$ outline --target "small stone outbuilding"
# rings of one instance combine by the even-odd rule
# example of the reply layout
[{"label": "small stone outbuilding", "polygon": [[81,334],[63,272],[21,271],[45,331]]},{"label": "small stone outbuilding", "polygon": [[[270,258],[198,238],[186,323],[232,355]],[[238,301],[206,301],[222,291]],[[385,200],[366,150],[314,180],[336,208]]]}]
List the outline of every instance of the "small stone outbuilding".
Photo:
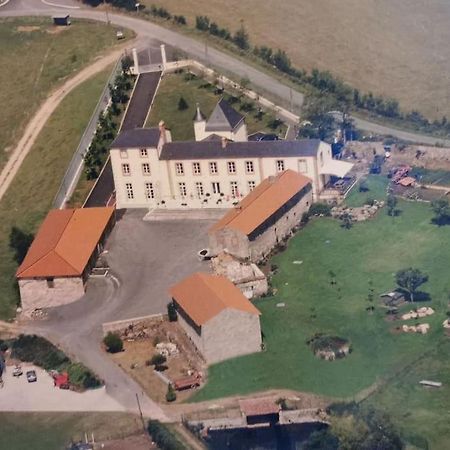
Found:
[{"label": "small stone outbuilding", "polygon": [[209,247],[212,255],[216,255],[226,252],[238,258],[257,262],[264,258],[270,251],[300,223],[303,213],[309,210],[312,200],[312,185],[310,179],[292,170],[286,170],[275,176],[268,177],[243,199],[236,207],[231,210],[219,221],[209,229]]},{"label": "small stone outbuilding", "polygon": [[200,273],[195,273],[173,286],[169,291],[178,314],[178,322],[208,364],[214,363],[238,356],[261,351],[262,341],[258,309],[247,299],[233,283],[223,276]]},{"label": "small stone outbuilding", "polygon": [[113,227],[115,220],[115,209],[110,207],[53,210],[50,211],[41,225],[24,259],[16,273],[19,286],[23,313],[27,315],[38,309],[58,306],[70,303],[82,297],[85,292],[85,283],[93,267],[106,239]]}]

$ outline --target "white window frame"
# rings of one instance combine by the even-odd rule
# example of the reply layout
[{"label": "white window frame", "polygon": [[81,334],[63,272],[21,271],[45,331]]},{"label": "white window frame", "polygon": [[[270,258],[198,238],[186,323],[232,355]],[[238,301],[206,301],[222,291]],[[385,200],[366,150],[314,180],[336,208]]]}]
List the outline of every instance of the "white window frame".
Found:
[{"label": "white window frame", "polygon": [[220,194],[221,192],[220,187],[220,183],[216,181],[217,182],[212,182],[212,190],[213,194]]},{"label": "white window frame", "polygon": [[152,175],[151,174],[151,170],[150,163],[142,163],[142,171],[143,175],[148,176]]},{"label": "white window frame", "polygon": [[134,198],[134,194],[133,187],[132,183],[126,183],[125,186],[127,199],[129,200],[133,200]]},{"label": "white window frame", "polygon": [[236,174],[236,163],[233,161],[229,161],[228,160],[227,165],[228,174]]},{"label": "white window frame", "polygon": [[250,192],[256,188],[256,182],[253,180],[249,180],[248,183],[248,188],[249,192]]},{"label": "white window frame", "polygon": [[211,175],[218,175],[218,166],[217,162],[209,162],[209,170]]},{"label": "white window frame", "polygon": [[122,175],[125,176],[129,176],[131,175],[130,164],[126,163],[122,163],[121,167],[122,169]]},{"label": "white window frame", "polygon": [[285,170],[285,161],[283,160],[276,160],[276,168],[277,172],[281,172]]},{"label": "white window frame", "polygon": [[154,186],[152,182],[146,182],[144,186],[145,191],[145,195],[146,199],[154,199],[155,197],[155,193]]},{"label": "white window frame", "polygon": [[193,162],[192,165],[193,175],[195,175],[197,176],[201,175],[201,166],[200,162]]},{"label": "white window frame", "polygon": [[[308,164],[306,159],[299,159],[298,162],[298,169],[299,173],[307,173],[308,171]],[[303,168],[304,170],[301,169]]]},{"label": "white window frame", "polygon": [[184,182],[179,182],[178,184],[180,196],[183,198],[187,197],[187,192],[186,183]]},{"label": "white window frame", "polygon": [[201,182],[195,182],[196,190],[198,198],[200,198],[204,196],[204,190],[203,183]]},{"label": "white window frame", "polygon": [[245,161],[245,169],[247,174],[253,174],[254,172],[254,165],[253,161]]},{"label": "white window frame", "polygon": [[184,174],[184,167],[182,162],[176,162],[175,165],[175,171],[177,176],[183,176]]},{"label": "white window frame", "polygon": [[230,181],[230,189],[231,195],[233,198],[237,198],[239,196],[238,183],[237,181]]},{"label": "white window frame", "polygon": [[144,158],[148,157],[148,150],[145,148],[141,148],[140,151],[140,157],[143,158]]}]

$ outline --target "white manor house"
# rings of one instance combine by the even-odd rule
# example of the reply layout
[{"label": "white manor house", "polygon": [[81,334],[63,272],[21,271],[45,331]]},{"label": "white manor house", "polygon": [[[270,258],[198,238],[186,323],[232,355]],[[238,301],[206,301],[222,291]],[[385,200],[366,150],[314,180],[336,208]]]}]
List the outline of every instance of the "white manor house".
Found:
[{"label": "white manor house", "polygon": [[266,178],[290,169],[309,177],[312,181],[312,193],[314,201],[318,200],[331,176],[344,177],[353,165],[349,163],[333,159],[330,145],[317,139],[290,140],[269,140],[249,141],[243,116],[236,111],[224,100],[220,100],[207,121],[198,107],[194,119],[195,141],[172,142],[170,132],[161,121],[158,128],[144,128],[122,131],[112,144],[110,153],[115,186],[117,208],[166,208],[170,209],[197,208],[227,208],[235,205]]}]

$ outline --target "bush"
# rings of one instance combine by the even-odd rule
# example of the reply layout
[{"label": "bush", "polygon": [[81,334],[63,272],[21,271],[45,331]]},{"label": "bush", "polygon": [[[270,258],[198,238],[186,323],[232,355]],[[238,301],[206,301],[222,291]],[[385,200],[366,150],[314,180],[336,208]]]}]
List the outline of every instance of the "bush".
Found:
[{"label": "bush", "polygon": [[158,353],[155,353],[150,360],[150,365],[151,365],[155,366],[164,364],[167,360],[167,359],[165,356]]},{"label": "bush", "polygon": [[147,429],[153,440],[161,450],[184,450],[185,447],[168,428],[167,426],[156,420],[150,420]]},{"label": "bush", "polygon": [[369,190],[369,188],[366,182],[364,181],[362,181],[359,185],[359,192],[368,192]]},{"label": "bush", "polygon": [[86,389],[95,388],[101,386],[102,382],[86,367],[80,363],[71,363],[67,368],[67,372],[69,376],[70,383],[77,386],[82,387]]},{"label": "bush", "polygon": [[170,322],[174,322],[177,321],[177,313],[176,308],[173,302],[169,302],[167,306],[168,316]]},{"label": "bush", "polygon": [[169,383],[166,395],[166,401],[168,402],[172,402],[176,400],[176,393],[171,383],[170,385]]},{"label": "bush", "polygon": [[321,215],[326,216],[331,216],[331,206],[325,203],[313,203],[310,208],[308,212],[309,216],[317,216]]},{"label": "bush", "polygon": [[115,353],[120,352],[123,350],[123,343],[121,338],[118,334],[110,332],[108,332],[108,334],[104,337],[103,342],[105,344],[107,352],[111,353]]},{"label": "bush", "polygon": [[21,264],[26,255],[29,248],[34,239],[34,235],[30,233],[26,233],[14,225],[11,229],[9,236],[9,246],[14,252],[14,258],[17,263]]},{"label": "bush", "polygon": [[188,104],[184,98],[185,97],[180,97],[178,103],[178,110],[181,111],[188,109]]},{"label": "bush", "polygon": [[0,352],[4,352],[8,350],[8,345],[4,340],[0,339]]},{"label": "bush", "polygon": [[375,199],[374,199],[370,197],[368,197],[365,202],[365,204],[369,206],[373,206],[375,203]]},{"label": "bush", "polygon": [[46,370],[59,370],[61,367],[70,362],[69,358],[60,350],[44,338],[34,335],[20,335],[17,339],[13,341],[11,350],[12,350],[11,356],[24,362],[30,362]]}]

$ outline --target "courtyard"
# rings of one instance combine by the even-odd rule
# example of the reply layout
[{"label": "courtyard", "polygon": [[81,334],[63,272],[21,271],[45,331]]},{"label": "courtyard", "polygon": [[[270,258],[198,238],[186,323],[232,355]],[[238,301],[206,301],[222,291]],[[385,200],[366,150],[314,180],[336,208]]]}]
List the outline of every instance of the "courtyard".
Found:
[{"label": "courtyard", "polygon": [[[438,349],[448,348],[448,340],[442,326],[448,307],[450,284],[448,269],[450,262],[450,227],[439,227],[431,223],[432,212],[429,204],[399,201],[398,207],[402,212],[396,217],[389,217],[382,208],[373,219],[353,225],[351,229],[342,228],[339,221],[329,218],[314,218],[288,242],[287,249],[272,258],[270,264],[278,266],[272,282],[275,295],[257,300],[256,305],[262,313],[261,322],[266,348],[264,352],[227,361],[210,367],[208,384],[193,397],[197,401],[276,388],[287,388],[336,398],[336,400],[361,400],[385,384],[388,393],[391,381],[408,369],[407,390],[418,389],[420,379],[432,377],[437,373],[445,386],[437,393],[429,393],[443,399],[448,393],[450,378],[446,372],[435,367],[428,374],[422,365],[419,373],[414,370],[415,363]],[[429,281],[419,289],[428,293],[431,301],[403,305],[400,309],[401,314],[414,307],[431,306],[436,313],[420,321],[389,321],[378,295],[396,288],[395,272],[411,266],[417,268],[429,275]],[[332,362],[316,358],[306,342],[317,333],[338,336],[350,341],[352,352],[344,358]],[[402,333],[396,328],[405,323],[411,325],[419,322],[430,323],[430,331],[424,335]],[[439,417],[448,409],[442,401],[438,407],[428,411],[428,421]],[[373,186],[379,196],[385,183],[380,179]],[[384,404],[395,405],[396,400],[384,394],[382,398]],[[426,408],[427,392],[422,392],[421,408]],[[373,303],[367,301],[371,286],[374,292]],[[434,355],[435,361],[443,360],[444,354]],[[351,202],[357,204],[360,200],[355,195]],[[367,310],[372,304],[375,308],[373,312]],[[370,197],[370,191],[363,195]]]}]

